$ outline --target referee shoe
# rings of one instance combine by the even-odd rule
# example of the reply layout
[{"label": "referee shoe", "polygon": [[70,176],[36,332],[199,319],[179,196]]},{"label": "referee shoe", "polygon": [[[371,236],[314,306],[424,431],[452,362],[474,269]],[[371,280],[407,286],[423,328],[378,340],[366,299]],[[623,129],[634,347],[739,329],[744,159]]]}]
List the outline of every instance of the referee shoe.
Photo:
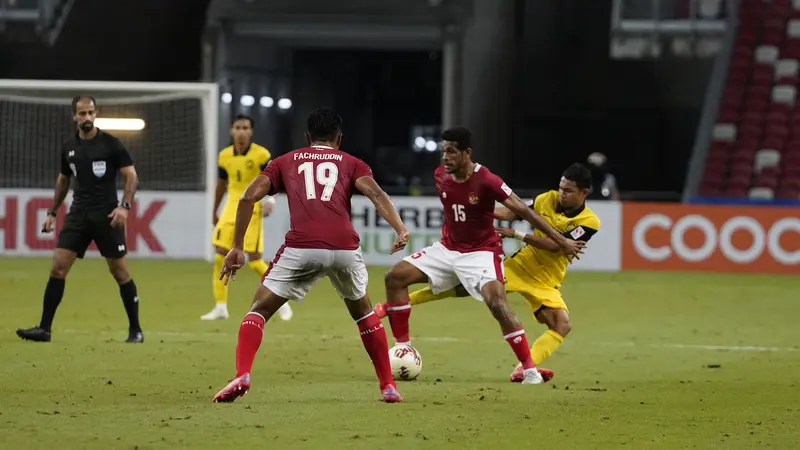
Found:
[{"label": "referee shoe", "polygon": [[21,339],[26,340],[40,342],[51,342],[51,333],[40,327],[36,326],[28,329],[17,329],[16,333]]}]

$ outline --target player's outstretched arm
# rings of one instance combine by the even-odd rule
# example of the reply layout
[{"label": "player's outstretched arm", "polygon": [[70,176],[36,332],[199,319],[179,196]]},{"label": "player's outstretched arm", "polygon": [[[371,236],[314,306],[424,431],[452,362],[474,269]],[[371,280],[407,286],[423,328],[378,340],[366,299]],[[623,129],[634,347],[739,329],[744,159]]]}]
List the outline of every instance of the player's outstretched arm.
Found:
[{"label": "player's outstretched arm", "polygon": [[495,219],[503,221],[513,221],[519,219],[517,215],[506,207],[499,207],[494,209],[494,215]]},{"label": "player's outstretched arm", "polygon": [[371,176],[362,176],[357,179],[355,183],[355,187],[374,204],[378,212],[393,228],[398,236],[394,244],[390,253],[394,253],[404,248],[408,241],[409,237],[408,231],[392,201],[388,195],[377,183]]},{"label": "player's outstretched arm", "polygon": [[517,195],[512,193],[503,203],[508,209],[520,217],[532,224],[533,227],[540,230],[556,243],[563,252],[568,255],[577,255],[581,253],[585,243],[584,242],[569,240],[562,235],[556,230],[537,213],[522,202],[522,201]]}]

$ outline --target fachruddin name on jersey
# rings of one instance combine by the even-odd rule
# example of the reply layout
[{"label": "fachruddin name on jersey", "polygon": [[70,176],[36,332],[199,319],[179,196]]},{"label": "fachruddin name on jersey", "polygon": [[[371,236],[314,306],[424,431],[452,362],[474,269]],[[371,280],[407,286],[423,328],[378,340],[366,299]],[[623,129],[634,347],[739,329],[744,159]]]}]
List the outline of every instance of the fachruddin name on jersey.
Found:
[{"label": "fachruddin name on jersey", "polygon": [[293,160],[332,160],[343,161],[343,155],[337,154],[328,153],[324,153],[298,152],[293,155]]}]

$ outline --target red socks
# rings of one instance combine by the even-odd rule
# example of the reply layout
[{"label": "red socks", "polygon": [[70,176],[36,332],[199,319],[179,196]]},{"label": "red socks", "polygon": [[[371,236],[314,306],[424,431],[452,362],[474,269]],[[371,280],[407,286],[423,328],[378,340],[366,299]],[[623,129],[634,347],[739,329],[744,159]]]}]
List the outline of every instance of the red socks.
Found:
[{"label": "red socks", "polygon": [[372,311],[368,314],[355,322],[358,326],[363,344],[374,366],[375,370],[380,382],[380,389],[382,390],[388,385],[394,385],[391,369],[388,349],[388,345],[385,330],[381,321]]},{"label": "red socks", "polygon": [[386,309],[394,338],[397,344],[408,343],[410,342],[409,331],[409,319],[411,311],[411,305],[409,301],[401,304],[393,304],[389,303],[386,305]]},{"label": "red socks", "polygon": [[243,319],[241,323],[238,335],[238,342],[236,350],[236,378],[250,372],[253,364],[254,359],[262,341],[265,318],[256,312],[249,312]]},{"label": "red socks", "polygon": [[520,362],[521,362],[524,369],[534,368],[535,366],[531,355],[530,348],[527,341],[524,329],[519,329],[507,334],[504,337],[511,347]]}]

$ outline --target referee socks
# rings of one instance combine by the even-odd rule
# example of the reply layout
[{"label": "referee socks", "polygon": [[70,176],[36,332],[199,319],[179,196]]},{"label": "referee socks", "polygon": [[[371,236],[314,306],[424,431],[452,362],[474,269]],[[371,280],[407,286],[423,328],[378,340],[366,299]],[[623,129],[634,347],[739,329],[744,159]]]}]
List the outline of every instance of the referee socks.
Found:
[{"label": "referee socks", "polygon": [[42,315],[39,327],[50,333],[53,320],[57,309],[62,299],[65,288],[65,279],[50,277],[46,286],[44,295]]},{"label": "referee socks", "polygon": [[139,316],[138,311],[139,307],[138,300],[139,302],[136,285],[132,279],[126,283],[119,285],[121,298],[128,317],[131,331],[141,331],[141,327],[139,321]]}]

